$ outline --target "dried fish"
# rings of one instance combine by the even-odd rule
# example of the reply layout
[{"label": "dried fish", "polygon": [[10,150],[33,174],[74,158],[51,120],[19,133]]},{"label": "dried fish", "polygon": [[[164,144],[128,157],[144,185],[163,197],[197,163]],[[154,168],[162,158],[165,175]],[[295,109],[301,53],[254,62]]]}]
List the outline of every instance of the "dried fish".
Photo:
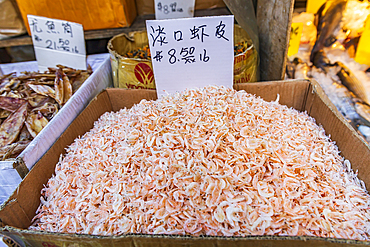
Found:
[{"label": "dried fish", "polygon": [[54,98],[55,98],[55,93],[54,88],[53,90],[50,86],[44,85],[37,85],[30,83],[27,85],[34,91],[39,94],[47,96]]},{"label": "dried fish", "polygon": [[32,110],[35,111],[40,112],[50,121],[58,112],[59,110],[58,105],[55,101],[53,102],[47,102],[40,106]]},{"label": "dried fish", "polygon": [[4,96],[0,96],[0,108],[1,108],[8,111],[13,112],[14,112],[20,108],[26,101],[26,100],[20,98],[8,97]]},{"label": "dried fish", "polygon": [[22,82],[21,80],[16,79],[14,80],[13,80],[10,86],[10,90],[17,90],[20,85]]},{"label": "dried fish", "polygon": [[57,75],[55,79],[54,85],[55,95],[55,99],[58,103],[59,105],[63,105],[64,93],[64,84],[62,80],[62,74],[57,72]]},{"label": "dried fish", "polygon": [[48,96],[43,95],[35,93],[33,93],[27,97],[28,99],[28,101],[31,106],[36,108],[41,106],[47,103],[48,102],[54,102],[56,101],[52,98]]},{"label": "dried fish", "polygon": [[64,92],[63,95],[63,104],[65,104],[72,96],[72,86],[68,78],[65,73],[64,74],[60,68],[61,75],[62,73],[63,87]]},{"label": "dried fish", "polygon": [[46,126],[49,121],[39,112],[32,112],[28,114],[28,115],[25,123],[28,130],[34,139],[40,131]]},{"label": "dried fish", "polygon": [[55,74],[51,74],[43,73],[43,74],[36,72],[32,72],[32,73],[24,75],[19,76],[18,79],[21,80],[27,80],[32,79],[45,78],[43,79],[47,78],[51,80],[54,80],[56,76]]},{"label": "dried fish", "polygon": [[18,142],[21,141],[31,141],[33,138],[31,134],[29,132],[26,125],[24,125],[20,133],[18,138]]},{"label": "dried fish", "polygon": [[6,110],[0,109],[0,119],[7,118],[11,113],[11,112]]},{"label": "dried fish", "polygon": [[12,73],[7,74],[0,77],[0,81],[4,81],[3,80],[13,76],[17,73],[16,72],[12,72]]},{"label": "dried fish", "polygon": [[[77,70],[66,66],[58,65],[57,64],[56,68],[48,68],[49,72],[54,73],[54,74],[59,70],[63,71],[68,77],[72,77],[76,76],[83,71],[79,70]],[[88,71],[92,69],[90,68],[92,67],[88,68],[86,72],[88,72],[90,75],[92,71]]]},{"label": "dried fish", "polygon": [[0,147],[0,156],[2,161],[3,161],[10,158],[14,158],[18,156],[27,146],[31,141],[32,140],[27,140],[25,141],[19,141],[19,142],[6,145],[7,146]]},{"label": "dried fish", "polygon": [[72,95],[72,86],[67,76],[63,71],[61,67],[60,69],[57,70],[56,75],[57,75],[55,81],[54,85],[55,91],[55,100],[59,103],[57,104],[63,105],[67,102]]},{"label": "dried fish", "polygon": [[9,80],[8,79],[7,77],[6,80],[3,80],[0,85],[0,93],[3,93],[5,91],[10,91],[10,89],[14,83],[15,84],[17,82],[16,79],[13,78]]},{"label": "dried fish", "polygon": [[27,145],[46,125],[59,111],[59,110],[71,97],[89,76],[92,72],[91,67],[86,70],[79,70],[59,65],[55,68],[50,68],[43,73],[35,72],[23,72],[18,77],[15,72],[0,77],[0,160],[15,157],[19,154],[18,150],[23,150]]},{"label": "dried fish", "polygon": [[15,112],[13,113],[1,124],[0,129],[0,147],[10,144],[16,140],[22,128],[26,118],[27,114],[28,103],[26,102]]},{"label": "dried fish", "polygon": [[12,91],[8,93],[7,92],[6,96],[16,98],[22,98],[23,95],[19,92],[15,91]]}]

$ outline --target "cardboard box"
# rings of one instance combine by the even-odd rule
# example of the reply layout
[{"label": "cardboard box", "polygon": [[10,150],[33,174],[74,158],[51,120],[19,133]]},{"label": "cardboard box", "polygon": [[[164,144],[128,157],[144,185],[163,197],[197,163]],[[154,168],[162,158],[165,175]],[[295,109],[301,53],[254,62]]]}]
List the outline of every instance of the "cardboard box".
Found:
[{"label": "cardboard box", "polygon": [[135,0],[118,0],[96,1],[85,1],[63,0],[35,0],[31,1],[27,0],[16,0],[18,4],[22,17],[29,34],[30,34],[29,26],[27,18],[28,14],[69,21],[79,23],[83,25],[84,30],[89,30],[113,28],[126,27],[131,25],[137,15]]},{"label": "cardboard box", "polygon": [[[154,0],[136,0],[136,4],[138,16],[139,15],[155,14],[154,7]],[[226,6],[223,0],[195,0],[195,7],[194,5],[195,10],[204,9],[208,9],[224,7]]]},{"label": "cardboard box", "polygon": [[[156,94],[154,90],[131,90],[112,88],[104,91],[95,98],[88,106],[72,123],[56,142],[34,167],[22,182],[15,193],[7,201],[0,211],[0,234],[8,236],[24,246],[75,246],[79,245],[84,246],[193,246],[285,246],[368,246],[370,242],[328,238],[312,237],[260,236],[252,236],[239,238],[231,237],[200,237],[132,234],[117,236],[96,236],[80,234],[61,234],[26,230],[30,224],[40,203],[40,191],[54,172],[55,167],[60,155],[65,152],[65,147],[71,144],[77,136],[82,135],[93,127],[93,122],[106,111],[116,111],[124,107],[129,107],[143,99],[156,99]],[[279,102],[302,111],[306,111],[321,124],[336,143],[344,156],[351,161],[354,170],[358,170],[360,179],[363,179],[366,184],[370,185],[370,171],[367,167],[370,161],[370,148],[350,126],[325,95],[317,82],[305,80],[283,81],[239,84],[235,85],[237,90],[244,90],[262,97],[268,101],[276,100],[277,95],[281,96]]]},{"label": "cardboard box", "polygon": [[0,39],[6,39],[11,37],[20,35],[25,33],[26,31],[22,18],[20,14],[16,3],[15,0],[1,0],[0,3]]}]

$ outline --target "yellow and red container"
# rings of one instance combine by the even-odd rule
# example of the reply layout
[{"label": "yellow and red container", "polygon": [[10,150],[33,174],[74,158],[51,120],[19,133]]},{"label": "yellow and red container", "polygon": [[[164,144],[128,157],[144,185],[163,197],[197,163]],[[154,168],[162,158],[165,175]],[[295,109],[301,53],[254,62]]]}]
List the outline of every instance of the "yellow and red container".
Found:
[{"label": "yellow and red container", "polygon": [[[119,88],[142,89],[155,89],[155,83],[151,60],[150,59],[130,58],[125,56],[126,53],[136,49],[144,47],[148,45],[148,39],[146,31],[139,31],[126,34],[120,34],[112,38],[108,43],[108,50],[110,54],[113,77],[113,86]],[[249,37],[246,31],[238,25],[234,25],[234,45],[244,41],[249,44],[247,49],[241,53],[234,56],[234,84],[240,83],[253,82],[257,81],[258,58],[258,54]]]}]

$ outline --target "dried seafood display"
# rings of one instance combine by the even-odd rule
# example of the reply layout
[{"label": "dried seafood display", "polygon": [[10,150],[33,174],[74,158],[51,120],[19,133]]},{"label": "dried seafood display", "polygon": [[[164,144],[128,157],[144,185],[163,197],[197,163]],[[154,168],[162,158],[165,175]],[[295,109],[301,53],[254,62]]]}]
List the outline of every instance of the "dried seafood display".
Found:
[{"label": "dried seafood display", "polygon": [[55,68],[49,68],[45,73],[35,72],[24,72],[17,77],[14,72],[0,77],[0,159],[5,160],[14,158],[22,152],[32,140],[47,124],[58,112],[61,107],[65,104],[83,83],[92,74],[92,69],[79,70],[59,65]]},{"label": "dried seafood display", "polygon": [[368,56],[364,55],[361,59],[363,53],[359,45],[363,35],[366,43],[366,33],[364,34],[370,14],[370,1],[348,0],[334,0],[332,1],[326,1],[315,14],[306,12],[294,13],[293,19],[293,23],[302,23],[303,27],[299,50],[297,54],[291,56],[287,59],[286,74],[286,78],[295,79],[314,79],[319,83],[329,98],[337,108],[359,134],[368,142],[370,142],[370,80],[369,65],[363,59]]},{"label": "dried seafood display", "polygon": [[280,104],[276,101],[269,102],[243,91],[237,91],[223,87],[208,86],[162,97],[155,101],[143,100],[131,108],[103,114],[90,131],[78,138],[66,149],[67,153],[56,165],[55,173],[42,190],[41,203],[29,229],[56,232],[102,235],[113,235],[131,233],[159,234],[245,236],[250,235],[299,235],[368,240],[370,235],[369,196],[363,183],[352,170],[350,162],[340,155],[338,148],[321,127],[308,114]]}]

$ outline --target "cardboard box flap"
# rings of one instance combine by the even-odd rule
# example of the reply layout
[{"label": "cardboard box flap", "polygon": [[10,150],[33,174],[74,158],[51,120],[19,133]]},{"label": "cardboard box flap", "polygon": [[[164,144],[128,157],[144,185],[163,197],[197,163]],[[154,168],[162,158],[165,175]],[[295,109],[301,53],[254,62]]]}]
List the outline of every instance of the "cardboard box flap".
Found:
[{"label": "cardboard box flap", "polygon": [[[37,176],[33,176],[28,179],[24,179],[13,193],[8,199],[2,206],[0,216],[0,222],[6,225],[12,225],[16,224],[19,228],[27,228],[35,214],[36,210],[40,203],[40,193],[43,185],[47,183],[48,179],[54,171],[54,168],[45,166],[44,168],[38,170]],[[37,198],[37,200],[30,200],[30,198]],[[49,157],[50,153],[45,156]],[[49,162],[53,162],[52,158]]]},{"label": "cardboard box flap", "polygon": [[138,89],[126,90],[122,93],[122,89],[113,88],[109,88],[111,89],[107,89],[111,102],[113,102],[112,107],[112,111],[117,111],[123,108],[130,108],[135,104],[139,103],[142,99],[151,100],[156,100],[157,98],[156,91],[154,90],[148,90],[150,89],[142,90]]},{"label": "cardboard box flap", "polygon": [[[4,211],[3,216],[5,216],[0,218],[0,227],[4,227],[4,226],[8,225],[8,222],[12,222],[12,224],[16,224],[19,228],[25,228],[25,230],[28,226],[27,221],[29,222],[32,220],[28,218],[28,217],[27,213],[25,211],[16,199],[12,199],[10,200],[9,200],[1,206],[1,210],[3,213]],[[29,220],[24,220],[27,219]]]},{"label": "cardboard box flap", "polygon": [[248,93],[254,94],[261,97],[267,101],[273,101],[277,100],[277,95],[279,95],[279,103],[287,106],[292,107],[300,111],[304,111],[306,98],[309,90],[310,81],[306,80],[289,80],[287,81],[272,82],[254,83],[242,83],[234,85],[234,89],[239,90],[244,90],[247,85],[248,89]]},{"label": "cardboard box flap", "polygon": [[11,235],[15,236],[19,235],[27,238],[27,244],[34,246],[33,243],[38,243],[37,239],[42,239],[44,243],[48,243],[48,246],[74,246],[78,243],[84,246],[97,246],[101,247],[122,246],[132,247],[145,246],[188,246],[216,247],[220,246],[237,247],[246,247],[267,246],[282,247],[291,246],[310,247],[314,246],[329,247],[350,247],[369,246],[370,243],[365,241],[328,238],[301,236],[273,236],[269,235],[259,236],[235,237],[211,236],[193,236],[171,235],[163,235],[159,234],[155,235],[133,234],[129,234],[117,236],[101,236],[82,234],[68,234],[60,233],[38,232],[27,230],[22,230],[11,227],[5,227],[6,232],[2,232],[7,236]]}]

